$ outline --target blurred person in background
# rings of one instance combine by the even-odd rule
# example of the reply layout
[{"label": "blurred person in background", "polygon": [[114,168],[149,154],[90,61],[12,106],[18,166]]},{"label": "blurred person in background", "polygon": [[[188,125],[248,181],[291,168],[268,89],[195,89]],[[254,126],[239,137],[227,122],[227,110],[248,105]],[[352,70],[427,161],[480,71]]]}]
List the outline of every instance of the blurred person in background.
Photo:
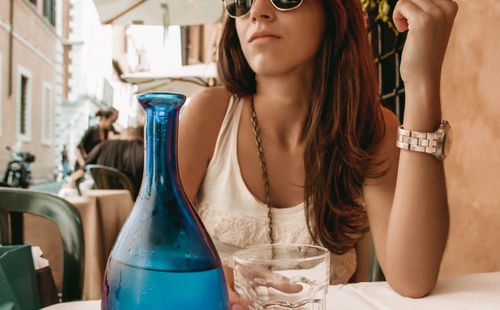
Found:
[{"label": "blurred person in background", "polygon": [[69,167],[69,161],[68,156],[67,149],[66,145],[63,145],[63,150],[61,151],[61,155],[62,173],[62,177],[63,179],[70,175],[71,173],[71,171]]},{"label": "blurred person in background", "polygon": [[112,107],[106,110],[99,110],[95,115],[101,118],[98,124],[87,129],[82,138],[75,151],[76,159],[75,168],[75,172],[85,166],[85,161],[88,154],[93,148],[101,142],[109,139],[113,139],[119,136],[119,134],[112,125],[118,120],[119,111]]},{"label": "blurred person in background", "polygon": [[142,180],[144,161],[144,125],[126,128],[121,134],[118,139],[105,140],[98,144],[87,154],[84,166],[74,172],[68,182],[62,186],[59,196],[65,197],[78,195],[76,187],[76,183],[78,179],[85,177],[84,181],[80,183],[80,188],[83,192],[93,186],[93,182],[90,176],[85,176],[85,166],[91,164],[97,164],[115,168],[129,176],[137,191],[140,187]]},{"label": "blurred person in background", "polygon": [[110,140],[104,141],[97,145],[88,155],[86,160],[86,164],[97,164],[115,168],[125,173],[131,178],[135,188],[138,189],[142,181],[144,162],[144,125],[138,125],[140,126],[125,129],[122,134],[122,138],[117,140]]}]

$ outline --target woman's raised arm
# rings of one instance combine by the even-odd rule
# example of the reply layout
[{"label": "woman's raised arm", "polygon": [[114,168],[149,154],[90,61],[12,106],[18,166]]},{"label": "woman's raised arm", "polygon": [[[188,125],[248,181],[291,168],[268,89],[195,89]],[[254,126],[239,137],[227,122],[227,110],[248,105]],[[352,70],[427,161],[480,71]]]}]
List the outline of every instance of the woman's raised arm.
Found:
[{"label": "woman's raised arm", "polygon": [[[387,160],[383,166],[387,171],[382,178],[366,180],[363,190],[374,240],[380,264],[391,287],[404,296],[413,297],[421,297],[427,295],[434,287],[438,277],[440,265],[448,234],[449,219],[443,163],[430,154],[406,150],[399,150],[395,145],[398,122],[393,114],[384,110],[386,135],[375,160]],[[406,99],[403,125],[406,130],[422,132],[435,132],[441,121],[440,88],[441,66],[458,6],[453,0],[399,0],[394,11],[394,21],[399,31],[409,31],[403,52],[401,67],[401,75],[404,82]]]}]

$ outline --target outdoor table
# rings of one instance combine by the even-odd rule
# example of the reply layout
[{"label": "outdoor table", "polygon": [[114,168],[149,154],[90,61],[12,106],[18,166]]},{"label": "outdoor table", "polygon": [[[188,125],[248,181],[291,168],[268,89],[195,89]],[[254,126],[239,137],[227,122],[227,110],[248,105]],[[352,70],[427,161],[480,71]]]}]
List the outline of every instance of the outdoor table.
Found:
[{"label": "outdoor table", "polygon": [[500,272],[495,272],[491,273],[485,273],[458,275],[447,277],[443,277],[439,279],[435,288],[430,295],[423,298],[415,299],[402,297],[390,288],[387,282],[366,282],[353,284],[330,286],[327,298],[327,309],[340,309],[344,310],[357,309],[394,309],[417,310],[468,309],[472,310],[479,309],[483,310],[494,309],[500,309]]},{"label": "outdoor table", "polygon": [[41,309],[42,310],[95,310],[100,310],[101,308],[101,304],[100,300],[89,300],[87,301],[83,301],[67,302],[55,304]]},{"label": "outdoor table", "polygon": [[[83,299],[101,299],[101,294],[103,277],[107,260],[115,240],[121,228],[133,207],[133,202],[129,190],[89,190],[82,196],[65,198],[78,209],[82,220],[85,247],[83,290]],[[24,215],[24,242],[33,246],[39,246],[44,253],[44,257],[48,259],[52,270],[57,289],[61,292],[62,282],[62,245],[56,225],[45,219],[30,215]]]},{"label": "outdoor table", "polygon": [[[405,298],[399,295],[390,288],[386,282],[367,282],[343,285],[329,286],[326,310],[335,310],[339,309],[346,310],[352,309],[359,310],[405,309],[432,310],[452,309],[471,310],[479,309],[484,310],[500,310],[500,271],[490,273],[468,274],[440,278],[433,292],[428,296],[418,299]],[[48,310],[78,310],[82,309],[95,310],[100,309],[100,300],[56,304],[43,309]]]}]

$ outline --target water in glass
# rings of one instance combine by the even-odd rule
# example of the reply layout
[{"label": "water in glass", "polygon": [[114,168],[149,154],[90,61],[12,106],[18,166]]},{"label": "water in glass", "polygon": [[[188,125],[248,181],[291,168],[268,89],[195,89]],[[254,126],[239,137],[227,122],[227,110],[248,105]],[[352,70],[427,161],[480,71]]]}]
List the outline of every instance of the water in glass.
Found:
[{"label": "water in glass", "polygon": [[275,244],[258,246],[238,251],[233,255],[234,263],[234,285],[236,291],[248,305],[250,309],[272,309],[323,310],[326,306],[326,295],[329,283],[330,256],[328,250],[318,246],[294,244]]}]

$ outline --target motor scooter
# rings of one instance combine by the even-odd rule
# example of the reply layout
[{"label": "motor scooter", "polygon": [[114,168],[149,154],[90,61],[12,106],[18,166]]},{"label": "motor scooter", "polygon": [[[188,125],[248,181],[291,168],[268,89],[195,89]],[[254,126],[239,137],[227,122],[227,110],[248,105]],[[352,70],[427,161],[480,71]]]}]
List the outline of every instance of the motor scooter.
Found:
[{"label": "motor scooter", "polygon": [[7,146],[6,148],[10,153],[11,160],[8,162],[6,170],[4,175],[3,182],[0,183],[0,186],[13,187],[27,188],[30,186],[32,179],[31,165],[35,160],[35,155],[30,152],[18,152],[14,151],[11,147]]}]

